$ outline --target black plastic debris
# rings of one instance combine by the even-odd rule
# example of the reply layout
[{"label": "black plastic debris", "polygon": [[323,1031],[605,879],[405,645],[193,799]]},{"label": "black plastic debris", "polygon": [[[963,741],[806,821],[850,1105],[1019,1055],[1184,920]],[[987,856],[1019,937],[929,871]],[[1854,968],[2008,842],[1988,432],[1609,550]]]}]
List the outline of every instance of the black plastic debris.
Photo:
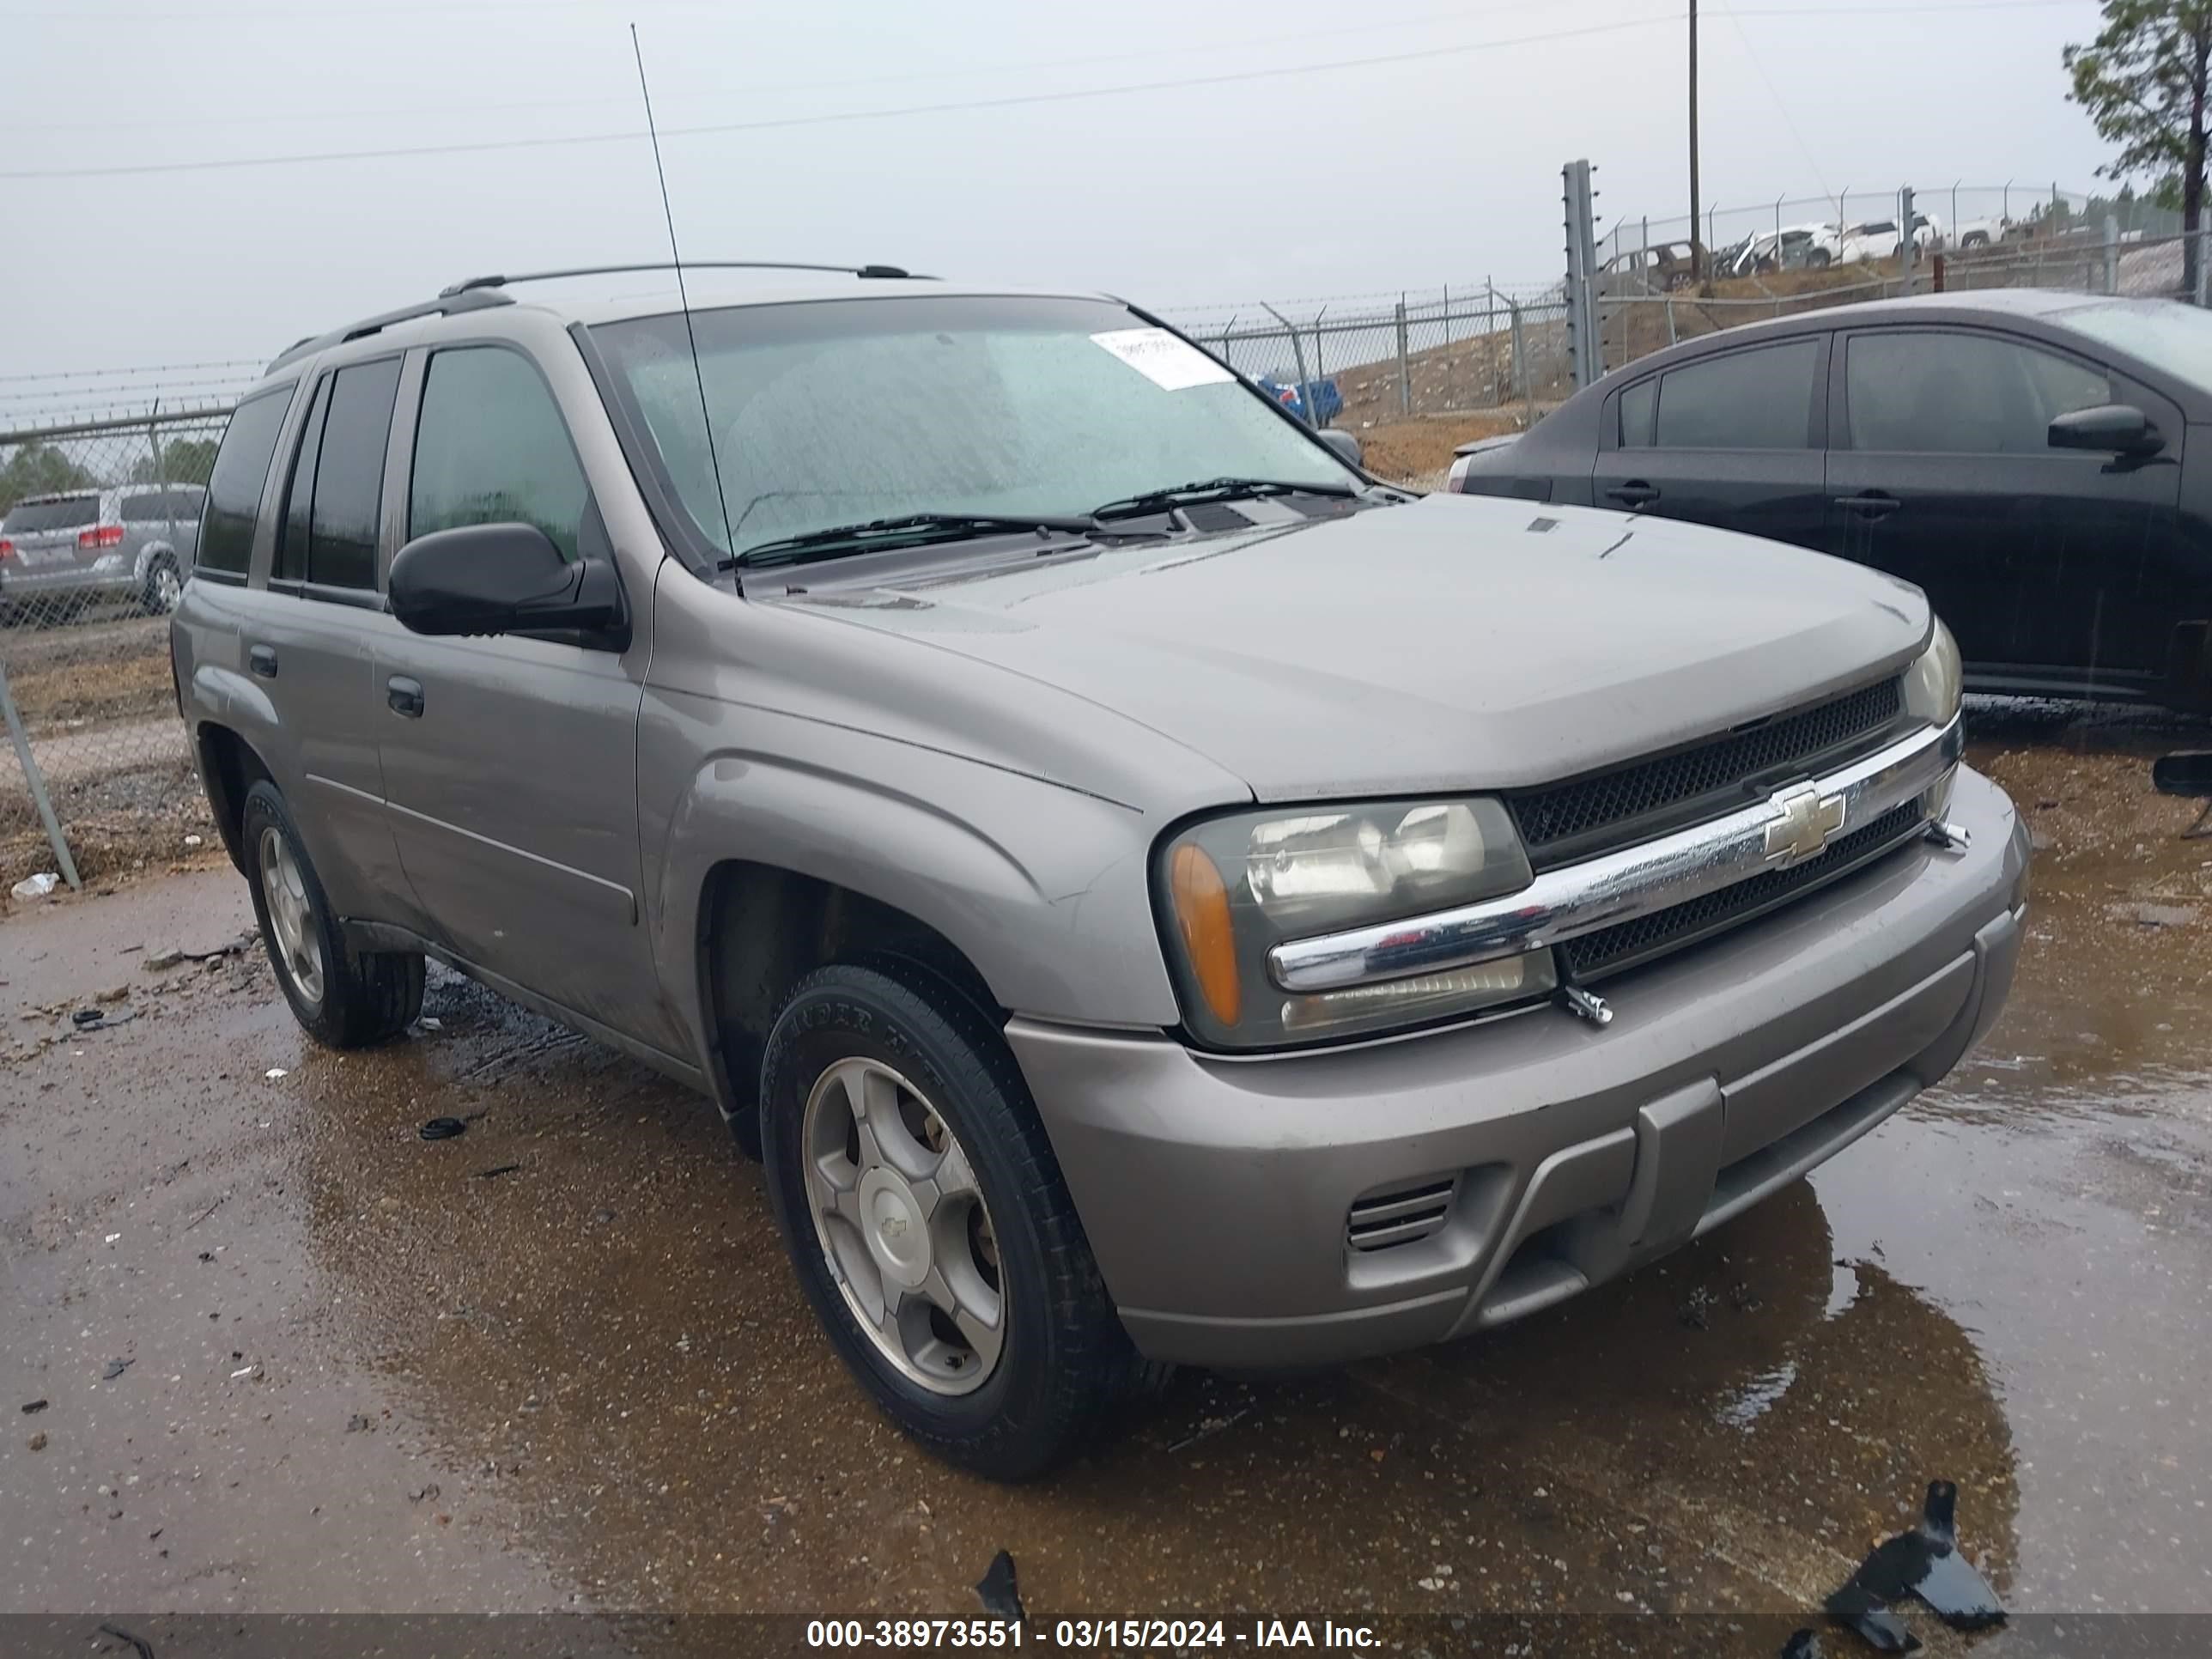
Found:
[{"label": "black plastic debris", "polygon": [[1823,1659],[1823,1650],[1816,1632],[1809,1628],[1801,1628],[1791,1633],[1780,1651],[1780,1659]]},{"label": "black plastic debris", "polygon": [[1909,1651],[1921,1645],[1890,1609],[1908,1596],[1917,1598],[1953,1628],[1972,1631],[2002,1623],[2006,1613],[1980,1572],[1958,1550],[1955,1522],[1957,1492],[1954,1483],[1938,1480],[1929,1484],[1920,1525],[1883,1541],[1871,1552],[1846,1584],[1828,1598],[1825,1607],[1831,1617],[1885,1651]]},{"label": "black plastic debris", "polygon": [[112,1624],[103,1623],[97,1626],[100,1632],[127,1644],[135,1650],[138,1659],[155,1659],[155,1650],[149,1642]]},{"label": "black plastic debris", "polygon": [[1021,1623],[1027,1618],[1019,1599],[1015,1563],[1010,1553],[1002,1548],[992,1559],[982,1578],[974,1586],[987,1615],[994,1621]]},{"label": "black plastic debris", "polygon": [[73,1024],[80,1029],[100,1024],[104,1017],[101,1010],[95,1007],[84,1007],[73,1012],[70,1017]]},{"label": "black plastic debris", "polygon": [[429,1120],[422,1124],[418,1133],[422,1139],[428,1141],[440,1140],[459,1137],[466,1132],[467,1125],[460,1117],[442,1116]]},{"label": "black plastic debris", "polygon": [[46,1398],[40,1398],[25,1402],[21,1408],[21,1413],[26,1415],[36,1414],[47,1409],[50,1402]]},{"label": "black plastic debris", "polygon": [[523,1166],[518,1164],[507,1164],[473,1172],[476,1179],[490,1180],[520,1171]]},{"label": "black plastic debris", "polygon": [[117,1358],[108,1362],[103,1370],[102,1379],[111,1381],[120,1376],[134,1362],[131,1358]]}]

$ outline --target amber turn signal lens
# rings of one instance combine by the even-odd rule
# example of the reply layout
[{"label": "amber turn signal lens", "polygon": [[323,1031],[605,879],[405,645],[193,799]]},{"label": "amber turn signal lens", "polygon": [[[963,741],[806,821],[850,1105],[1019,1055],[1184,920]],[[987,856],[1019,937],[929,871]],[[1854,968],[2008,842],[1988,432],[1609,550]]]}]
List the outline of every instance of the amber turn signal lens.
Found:
[{"label": "amber turn signal lens", "polygon": [[1186,843],[1175,849],[1170,867],[1170,896],[1188,958],[1211,1012],[1224,1026],[1235,1026],[1241,1013],[1241,993],[1234,936],[1225,885],[1216,865],[1199,847]]}]

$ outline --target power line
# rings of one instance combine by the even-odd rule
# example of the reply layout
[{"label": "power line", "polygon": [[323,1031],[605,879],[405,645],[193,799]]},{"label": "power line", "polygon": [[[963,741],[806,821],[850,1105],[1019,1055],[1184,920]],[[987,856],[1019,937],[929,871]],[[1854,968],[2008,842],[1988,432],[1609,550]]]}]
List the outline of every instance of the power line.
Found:
[{"label": "power line", "polygon": [[[973,63],[883,75],[811,82],[774,81],[725,84],[690,98],[664,99],[664,102],[696,103],[759,92],[811,92],[1098,65],[1232,51],[1251,50],[1352,35],[1370,36],[1472,21],[1479,15],[1502,9],[1494,3],[1477,7],[1463,6],[1374,22],[1254,38],[1156,44],[1141,51],[1049,58]],[[451,110],[450,101],[352,109],[260,112],[192,118],[192,125],[260,125],[393,116],[418,117]],[[82,122],[0,121],[0,131],[97,131],[150,128],[174,131],[179,122],[172,116],[131,121],[87,120]],[[465,112],[472,114],[629,105],[626,97],[545,99],[468,104]]]},{"label": "power line", "polygon": [[[1679,21],[1682,12],[1329,63],[1167,78],[1110,86],[851,112],[672,127],[662,137],[694,137],[807,127],[1088,100],[1152,92],[1252,82],[1403,64],[1626,31]],[[0,169],[0,179],[69,179],[164,174],[278,166],[592,146],[647,139],[644,130],[159,163],[44,169]]]}]

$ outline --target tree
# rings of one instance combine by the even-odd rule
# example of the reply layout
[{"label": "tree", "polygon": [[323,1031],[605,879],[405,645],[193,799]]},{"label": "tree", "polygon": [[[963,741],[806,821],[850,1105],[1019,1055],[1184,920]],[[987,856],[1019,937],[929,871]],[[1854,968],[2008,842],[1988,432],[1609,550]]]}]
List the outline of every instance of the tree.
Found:
[{"label": "tree", "polygon": [[2118,147],[2118,154],[2099,171],[2112,179],[2148,175],[2157,198],[2178,193],[2185,222],[2184,283],[2188,293],[2196,293],[2201,255],[2197,238],[2205,197],[2208,66],[2212,66],[2212,0],[2102,0],[2103,27],[2087,46],[2068,46],[2062,58],[2072,79],[2071,100],[2084,107],[2102,138]]},{"label": "tree", "polygon": [[34,441],[19,448],[0,469],[0,512],[3,512],[25,497],[90,487],[97,483],[95,477],[59,449]]},{"label": "tree", "polygon": [[132,482],[151,482],[206,483],[210,477],[218,442],[214,439],[178,439],[163,443],[158,467],[151,453],[134,461],[131,470]]}]

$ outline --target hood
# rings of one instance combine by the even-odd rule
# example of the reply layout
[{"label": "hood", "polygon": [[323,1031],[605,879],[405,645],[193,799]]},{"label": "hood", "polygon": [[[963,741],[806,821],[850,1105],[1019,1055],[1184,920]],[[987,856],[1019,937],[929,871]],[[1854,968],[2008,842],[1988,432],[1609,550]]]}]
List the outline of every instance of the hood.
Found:
[{"label": "hood", "polygon": [[[950,568],[939,565],[840,583],[837,566],[813,567],[807,592],[770,601],[985,662],[1110,709],[1213,760],[1265,799],[1528,787],[1625,761],[1820,698],[1903,666],[1925,643],[1930,617],[1917,590],[1856,565],[1730,532],[1650,518],[1471,496],[1438,495],[1331,519],[1264,526],[1171,545],[1148,544]],[[1252,511],[1291,516],[1272,502]]]}]

